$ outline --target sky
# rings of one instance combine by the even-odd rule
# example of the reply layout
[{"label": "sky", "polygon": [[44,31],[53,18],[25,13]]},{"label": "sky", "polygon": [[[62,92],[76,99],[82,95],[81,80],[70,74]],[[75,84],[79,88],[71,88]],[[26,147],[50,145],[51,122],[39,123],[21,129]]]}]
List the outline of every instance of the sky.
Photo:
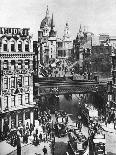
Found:
[{"label": "sky", "polygon": [[75,38],[79,30],[80,24],[84,27],[89,31],[95,34],[106,33],[110,35],[116,36],[116,0],[0,0],[0,27],[7,27],[30,28],[30,33],[33,34],[33,37],[36,41],[37,37],[37,31],[39,30],[42,19],[45,17],[47,5],[48,5],[50,15],[51,17],[53,12],[54,17],[55,27],[57,31],[57,36],[62,37],[64,33],[64,30],[66,22],[68,22],[70,30],[70,34],[72,38]]}]

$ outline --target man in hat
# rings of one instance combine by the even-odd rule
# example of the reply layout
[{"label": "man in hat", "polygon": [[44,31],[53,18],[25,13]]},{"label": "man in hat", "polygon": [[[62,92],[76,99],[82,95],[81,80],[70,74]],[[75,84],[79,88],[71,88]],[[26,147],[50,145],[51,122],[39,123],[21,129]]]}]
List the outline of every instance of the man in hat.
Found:
[{"label": "man in hat", "polygon": [[47,155],[47,149],[44,145],[43,151],[44,155]]}]

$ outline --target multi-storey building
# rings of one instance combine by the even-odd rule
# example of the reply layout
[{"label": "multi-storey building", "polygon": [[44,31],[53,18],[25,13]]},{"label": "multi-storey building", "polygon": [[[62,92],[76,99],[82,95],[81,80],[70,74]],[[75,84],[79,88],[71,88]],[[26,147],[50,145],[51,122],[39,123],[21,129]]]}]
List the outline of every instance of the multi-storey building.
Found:
[{"label": "multi-storey building", "polygon": [[1,90],[0,101],[0,126],[2,132],[7,125],[9,129],[14,128],[16,128],[22,125],[26,125],[27,122],[32,123],[33,123],[34,119],[34,110],[35,104],[33,101],[33,54],[34,56],[33,49],[33,43],[30,35],[29,34],[29,28],[22,28],[24,29],[18,28],[8,28],[0,27],[0,57],[1,77],[1,87],[0,92]]},{"label": "multi-storey building", "polygon": [[[46,70],[51,68],[50,74],[47,76],[53,76],[53,77],[57,76],[57,77],[66,75],[65,68],[68,66],[66,60],[70,57],[72,49],[72,42],[69,33],[69,28],[68,23],[66,23],[63,39],[58,40],[60,39],[55,35],[57,34],[55,28],[55,26],[53,18],[53,14],[52,13],[52,18],[50,18],[49,13],[48,7],[47,6],[46,14],[45,18],[42,21],[40,26],[40,30],[38,32],[38,42],[40,54],[40,64],[44,66],[46,69]],[[58,61],[61,65],[60,67],[56,65]],[[48,72],[49,74],[49,71]]]}]

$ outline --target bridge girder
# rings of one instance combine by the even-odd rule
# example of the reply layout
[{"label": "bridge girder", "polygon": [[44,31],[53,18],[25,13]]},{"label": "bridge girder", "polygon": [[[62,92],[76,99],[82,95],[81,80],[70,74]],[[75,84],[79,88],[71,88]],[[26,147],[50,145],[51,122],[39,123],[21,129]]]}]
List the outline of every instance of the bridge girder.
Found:
[{"label": "bridge girder", "polygon": [[40,85],[38,89],[39,89],[39,95],[45,95],[50,94],[61,95],[69,93],[74,94],[83,94],[95,92],[101,93],[102,91],[102,93],[105,92],[103,93],[107,92],[107,85],[97,84],[93,84],[95,85],[74,85],[76,86],[72,85],[62,85],[58,86],[56,85],[52,86],[48,85],[50,86],[45,85],[47,86],[42,86]]}]

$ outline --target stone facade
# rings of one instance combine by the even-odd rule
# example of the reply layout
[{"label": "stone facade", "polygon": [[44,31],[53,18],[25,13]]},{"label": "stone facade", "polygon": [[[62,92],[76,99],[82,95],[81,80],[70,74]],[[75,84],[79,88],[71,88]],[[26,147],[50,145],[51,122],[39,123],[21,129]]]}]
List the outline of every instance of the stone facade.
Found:
[{"label": "stone facade", "polygon": [[0,116],[1,114],[0,121],[0,125],[2,132],[3,130],[4,123],[8,124],[10,129],[13,128],[19,127],[21,125],[25,125],[26,121],[33,123],[33,118],[34,112],[33,114],[35,104],[33,101],[33,49],[33,43],[30,35],[29,34],[29,29],[27,28],[19,29],[21,28],[5,28],[1,27],[0,30],[0,57],[1,77],[1,86],[0,107]]}]

